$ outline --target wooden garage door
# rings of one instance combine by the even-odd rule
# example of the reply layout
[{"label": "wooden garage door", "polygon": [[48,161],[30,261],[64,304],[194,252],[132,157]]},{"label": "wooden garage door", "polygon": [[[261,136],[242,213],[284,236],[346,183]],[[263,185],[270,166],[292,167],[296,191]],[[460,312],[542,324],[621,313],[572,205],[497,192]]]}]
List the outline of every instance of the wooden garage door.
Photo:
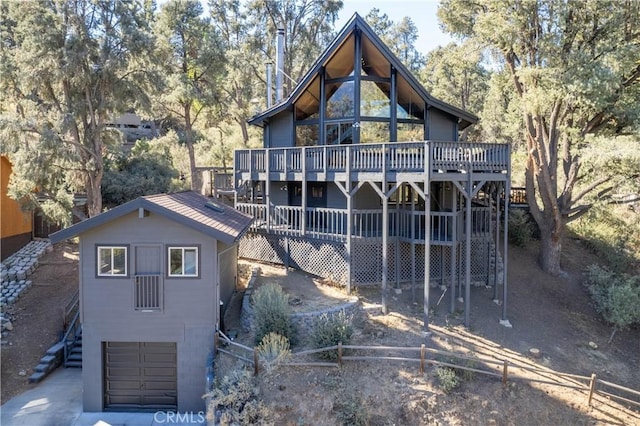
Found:
[{"label": "wooden garage door", "polygon": [[175,343],[141,342],[105,342],[104,347],[104,387],[105,409],[145,408],[150,409],[177,409],[177,359]]}]

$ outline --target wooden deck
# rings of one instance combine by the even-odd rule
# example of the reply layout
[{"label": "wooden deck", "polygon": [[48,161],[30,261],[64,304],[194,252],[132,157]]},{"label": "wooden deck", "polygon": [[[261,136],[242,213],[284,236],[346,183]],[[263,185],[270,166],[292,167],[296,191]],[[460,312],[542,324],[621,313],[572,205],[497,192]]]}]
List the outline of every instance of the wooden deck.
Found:
[{"label": "wooden deck", "polygon": [[425,141],[350,145],[337,145],[279,148],[236,150],[234,169],[236,181],[254,180],[287,181],[340,181],[385,180],[389,182],[424,182],[426,177],[432,180],[466,180],[467,173],[482,173],[489,180],[507,180],[510,163],[510,148],[508,144]]},{"label": "wooden deck", "polygon": [[[317,239],[344,242],[348,239],[347,219],[348,211],[344,209],[318,208],[307,208],[288,206],[272,206],[267,215],[266,204],[237,203],[236,209],[255,218],[251,227],[251,231],[262,231],[276,235],[300,237],[304,236]],[[425,244],[425,235],[430,235],[430,245],[451,245],[466,238],[464,227],[464,212],[431,212],[429,221],[425,221],[425,212],[416,210],[396,209],[389,211],[388,228],[388,236],[403,241]],[[383,238],[383,213],[381,209],[361,210],[353,209],[351,237],[372,239]],[[491,238],[491,212],[489,207],[473,207],[472,212],[471,238]]]}]

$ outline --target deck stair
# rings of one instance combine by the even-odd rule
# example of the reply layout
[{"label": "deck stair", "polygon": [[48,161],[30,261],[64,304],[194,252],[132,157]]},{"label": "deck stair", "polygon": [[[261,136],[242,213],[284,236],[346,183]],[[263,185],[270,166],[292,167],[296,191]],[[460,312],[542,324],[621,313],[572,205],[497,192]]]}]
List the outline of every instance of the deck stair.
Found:
[{"label": "deck stair", "polygon": [[66,359],[64,361],[64,367],[71,367],[82,368],[82,331],[80,327],[78,336],[70,346],[69,350],[68,348]]},{"label": "deck stair", "polygon": [[78,293],[76,293],[65,309],[65,322],[67,325],[64,335],[60,342],[63,348],[63,357],[62,362],[65,367],[73,367],[82,368],[82,326],[80,322],[79,300]]}]

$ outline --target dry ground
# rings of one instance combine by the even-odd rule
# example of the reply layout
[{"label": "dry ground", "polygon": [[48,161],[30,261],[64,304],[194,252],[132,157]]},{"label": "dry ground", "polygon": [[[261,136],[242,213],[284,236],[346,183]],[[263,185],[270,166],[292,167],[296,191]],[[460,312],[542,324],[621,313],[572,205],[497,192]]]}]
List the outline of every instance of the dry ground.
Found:
[{"label": "dry ground", "polygon": [[[422,335],[421,290],[416,291],[415,302],[410,288],[404,286],[400,294],[393,293],[389,315],[381,315],[379,290],[361,287],[357,292],[364,307],[362,315],[354,319],[356,344],[414,346],[424,343],[429,347],[509,360],[514,364],[533,365],[558,371],[587,375],[596,372],[598,377],[640,390],[640,329],[617,333],[611,344],[606,344],[611,331],[593,310],[580,283],[583,267],[596,261],[577,241],[567,241],[564,262],[567,278],[552,277],[540,272],[535,262],[536,246],[527,249],[509,248],[509,293],[508,316],[514,328],[504,328],[498,324],[501,308],[490,301],[494,290],[480,287],[472,290],[471,329],[462,328],[462,304],[453,316],[448,313],[448,294],[437,307],[441,289],[432,289],[433,321],[430,338]],[[513,380],[504,388],[498,378],[476,375],[464,381],[450,395],[442,391],[430,366],[422,376],[415,363],[381,362],[350,362],[341,369],[291,367],[258,377],[262,399],[273,407],[278,417],[275,423],[288,425],[349,424],[361,419],[372,425],[403,424],[523,425],[532,424],[640,424],[638,411],[628,410],[602,397],[597,397],[592,408],[587,407],[585,393],[543,385],[530,385]],[[54,251],[42,257],[39,268],[31,277],[35,285],[12,307],[14,329],[4,336],[0,354],[2,374],[2,402],[29,388],[28,377],[48,347],[58,339],[62,326],[61,311],[76,290],[78,285],[77,246],[59,243]],[[346,296],[317,282],[316,290],[295,293],[303,302],[326,303],[321,294],[329,300]],[[540,348],[542,359],[533,360],[525,356],[532,347]],[[237,321],[231,309],[225,323],[238,331]],[[264,273],[272,270],[270,280],[278,280],[278,268],[263,266]],[[218,365],[227,367],[235,362],[221,354]],[[239,332],[238,340],[250,343],[252,335]],[[589,348],[589,341],[598,344],[597,350]]]},{"label": "dry ground", "polygon": [[39,261],[39,266],[29,278],[33,283],[32,287],[13,305],[6,310],[12,317],[13,330],[2,337],[2,345],[0,350],[1,378],[1,404],[35,385],[28,384],[28,377],[33,373],[33,369],[45,354],[46,350],[60,339],[63,328],[63,312],[64,308],[78,289],[78,253],[76,244],[60,243],[55,246],[53,251],[42,256]]},{"label": "dry ground", "polygon": [[[431,290],[432,312],[431,336],[422,334],[422,291],[417,288],[415,301],[410,286],[403,286],[399,294],[394,292],[390,304],[391,314],[381,315],[379,288],[360,288],[356,291],[365,309],[354,321],[356,331],[353,344],[364,345],[419,346],[423,343],[432,348],[499,360],[507,359],[511,365],[536,367],[550,372],[531,375],[513,368],[511,372],[525,377],[569,383],[555,375],[553,371],[589,376],[595,372],[599,378],[640,390],[640,329],[620,332],[607,344],[611,332],[591,306],[581,283],[584,267],[597,261],[576,241],[567,241],[564,262],[566,277],[552,277],[540,271],[536,264],[537,247],[533,246],[526,249],[510,248],[508,317],[514,328],[506,328],[498,324],[502,307],[492,302],[493,289],[481,287],[472,289],[471,327],[463,328],[463,306],[460,302],[454,315],[448,313],[449,295],[445,294],[440,305],[435,306],[443,291],[438,288]],[[258,378],[262,400],[271,405],[277,417],[276,424],[298,425],[335,424],[408,425],[427,424],[494,425],[608,424],[621,425],[640,424],[639,406],[629,409],[597,395],[591,408],[587,406],[587,393],[560,387],[510,380],[505,388],[499,378],[473,374],[460,378],[461,385],[450,394],[444,393],[435,376],[435,367],[428,367],[422,376],[416,363],[389,361],[348,361],[342,368],[294,367],[278,368],[273,372],[260,374]],[[259,265],[262,277],[256,283],[278,282],[295,297],[307,302],[300,287],[311,284],[309,306],[314,307],[317,293],[338,301],[345,297],[305,275],[268,265]],[[228,356],[219,357],[221,374],[238,364]],[[253,335],[239,332],[238,341],[251,346]],[[528,355],[531,348],[538,348],[543,356],[535,360]],[[234,313],[225,322],[234,329]],[[591,347],[590,342],[597,344],[597,350]]]}]

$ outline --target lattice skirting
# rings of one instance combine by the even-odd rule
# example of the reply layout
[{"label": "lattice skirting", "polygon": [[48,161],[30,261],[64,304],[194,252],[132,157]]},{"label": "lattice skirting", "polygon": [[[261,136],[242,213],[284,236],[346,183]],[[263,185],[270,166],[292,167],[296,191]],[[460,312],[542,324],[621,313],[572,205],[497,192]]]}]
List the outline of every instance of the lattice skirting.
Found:
[{"label": "lattice skirting", "polygon": [[248,233],[240,242],[239,257],[286,265],[332,280],[338,283],[346,284],[348,267],[346,248],[344,244],[328,241],[306,238],[297,238],[277,236],[258,233]]},{"label": "lattice skirting", "polygon": [[[349,266],[345,244],[308,238],[289,238],[259,233],[248,233],[240,242],[239,255],[240,257],[290,266],[334,281],[338,283],[346,284]],[[387,245],[388,273],[387,283],[424,281],[424,271],[425,249],[423,244],[412,244],[400,241],[392,241]],[[353,239],[352,244],[351,269],[353,285],[379,284],[382,279],[382,240],[362,239]],[[432,284],[449,284],[454,276],[464,281],[466,242],[462,242],[456,246],[432,246],[430,252],[430,280]],[[495,251],[490,241],[480,240],[471,240],[471,281],[475,284],[493,284],[494,262],[493,255]],[[456,261],[452,268],[452,254],[455,249]]]},{"label": "lattice skirting", "polygon": [[[399,241],[390,243],[387,250],[388,268],[388,282],[400,282],[424,281],[425,249],[424,244],[415,244]],[[360,241],[354,240],[352,246],[352,276],[355,285],[360,284],[376,284],[381,282],[382,272],[382,248],[381,241],[366,240]],[[466,242],[461,242],[456,248],[449,246],[432,246],[430,252],[430,283],[435,284],[449,284],[453,276],[464,280],[466,249]],[[489,241],[471,240],[471,281],[477,284],[489,284],[494,282],[488,278],[493,271],[490,267],[491,254]],[[452,251],[456,249],[456,261],[452,268]]]}]

